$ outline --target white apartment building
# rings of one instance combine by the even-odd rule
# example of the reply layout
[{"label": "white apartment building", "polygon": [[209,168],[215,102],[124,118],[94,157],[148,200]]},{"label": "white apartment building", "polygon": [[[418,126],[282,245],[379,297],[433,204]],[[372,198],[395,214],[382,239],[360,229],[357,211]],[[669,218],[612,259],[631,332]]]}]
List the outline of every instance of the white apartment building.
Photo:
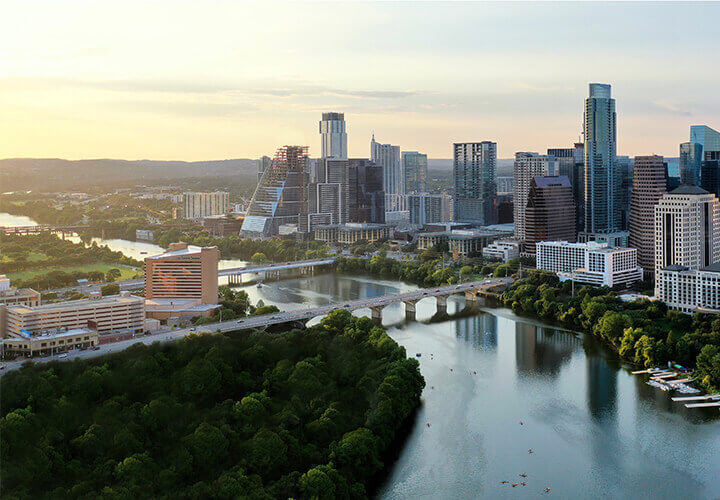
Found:
[{"label": "white apartment building", "polygon": [[537,269],[543,269],[557,273],[561,281],[571,279],[577,282],[595,285],[612,287],[618,285],[627,285],[643,279],[643,269],[637,266],[637,249],[610,247],[605,243],[590,242],[584,243],[571,243],[563,241],[537,243],[536,250]]},{"label": "white apartment building", "polygon": [[503,262],[506,262],[520,256],[520,244],[518,241],[508,240],[498,240],[483,248],[482,253],[485,258],[499,259]]},{"label": "white apartment building", "polygon": [[225,214],[229,212],[229,192],[191,192],[183,193],[183,213],[185,219],[200,219],[205,217]]},{"label": "white apartment building", "polygon": [[655,208],[655,269],[659,270],[674,265],[684,266],[693,269],[699,269],[720,261],[720,206],[716,196],[696,186],[682,186],[669,193],[664,194]]},{"label": "white apartment building", "polygon": [[555,175],[555,158],[552,156],[542,155],[532,152],[517,152],[515,155],[514,168],[513,191],[513,212],[515,228],[515,238],[522,241],[525,240],[525,213],[527,205],[531,182],[534,177],[541,176],[551,176]]},{"label": "white apartment building", "polygon": [[658,299],[666,303],[668,307],[687,313],[701,312],[716,314],[720,314],[720,264],[716,263],[698,270],[679,265],[672,265],[656,271],[656,294]]},{"label": "white apartment building", "polygon": [[124,291],[121,295],[102,297],[98,295],[90,298],[34,306],[24,305],[18,305],[8,306],[6,312],[6,334],[10,337],[25,337],[63,328],[71,329],[78,328],[90,328],[97,331],[101,334],[117,331],[131,330],[135,333],[142,333],[144,329],[145,313],[144,298],[133,296]]}]

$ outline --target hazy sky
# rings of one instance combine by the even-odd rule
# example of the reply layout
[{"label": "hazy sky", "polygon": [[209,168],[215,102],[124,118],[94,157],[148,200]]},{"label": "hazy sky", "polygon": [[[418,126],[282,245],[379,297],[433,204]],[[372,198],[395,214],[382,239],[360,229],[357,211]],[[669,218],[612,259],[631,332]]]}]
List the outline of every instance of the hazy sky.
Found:
[{"label": "hazy sky", "polygon": [[707,124],[720,130],[720,3],[297,3],[197,1],[85,1],[0,1],[0,157],[199,159],[257,157],[285,144],[309,144],[312,156],[319,153],[318,121],[322,111],[345,111],[351,157],[369,156],[369,137],[374,130],[377,139],[441,158],[450,158],[452,141],[497,140],[500,157],[511,157],[516,150],[543,151],[548,147],[568,146],[578,138],[588,81],[612,83],[618,111],[619,154],[678,154],[678,143],[688,139],[690,124]]}]

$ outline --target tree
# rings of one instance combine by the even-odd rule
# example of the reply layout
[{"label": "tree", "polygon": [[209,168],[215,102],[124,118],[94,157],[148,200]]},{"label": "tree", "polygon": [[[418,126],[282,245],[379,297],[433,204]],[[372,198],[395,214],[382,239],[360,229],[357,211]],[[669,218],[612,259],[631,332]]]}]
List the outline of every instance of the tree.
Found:
[{"label": "tree", "polygon": [[252,255],[250,261],[254,264],[258,265],[263,264],[269,262],[269,260],[265,254],[261,252],[257,252]]},{"label": "tree", "polygon": [[106,281],[109,282],[113,282],[115,281],[122,276],[122,274],[120,270],[116,268],[112,268],[106,272]]},{"label": "tree", "polygon": [[110,284],[103,285],[100,290],[102,296],[117,295],[120,293],[120,287],[118,284],[112,283],[108,283]]}]

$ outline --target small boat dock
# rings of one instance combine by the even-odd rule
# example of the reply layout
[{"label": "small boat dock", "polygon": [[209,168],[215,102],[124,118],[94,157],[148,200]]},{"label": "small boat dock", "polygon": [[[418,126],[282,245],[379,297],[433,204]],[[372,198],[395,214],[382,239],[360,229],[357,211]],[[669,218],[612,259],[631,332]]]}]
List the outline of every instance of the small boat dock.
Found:
[{"label": "small boat dock", "polygon": [[[649,374],[650,378],[647,382],[648,385],[655,387],[665,392],[674,391],[684,394],[698,394],[700,391],[686,384],[693,381],[690,373],[684,368],[677,364],[669,363],[669,369],[652,368],[630,372],[635,375]],[[685,378],[676,378],[682,375]]]}]

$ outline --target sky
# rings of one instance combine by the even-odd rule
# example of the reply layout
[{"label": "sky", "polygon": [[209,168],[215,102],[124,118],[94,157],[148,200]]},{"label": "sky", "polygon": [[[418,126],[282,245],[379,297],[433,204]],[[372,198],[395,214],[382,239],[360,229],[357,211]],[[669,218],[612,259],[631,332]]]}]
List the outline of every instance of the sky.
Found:
[{"label": "sky", "polygon": [[618,113],[618,154],[678,156],[678,143],[688,140],[690,124],[706,124],[720,130],[720,37],[718,33],[720,3],[602,3],[346,2],[102,1],[0,1],[0,158],[31,157],[203,160],[268,156],[284,144],[309,145],[311,156],[319,155],[318,121],[323,111],[345,112],[350,157],[368,157],[371,133],[380,141],[427,153],[431,158],[451,158],[452,142],[492,140],[498,143],[499,157],[510,158],[517,151],[544,151],[549,147],[569,147],[579,137],[588,82],[611,83]]}]

